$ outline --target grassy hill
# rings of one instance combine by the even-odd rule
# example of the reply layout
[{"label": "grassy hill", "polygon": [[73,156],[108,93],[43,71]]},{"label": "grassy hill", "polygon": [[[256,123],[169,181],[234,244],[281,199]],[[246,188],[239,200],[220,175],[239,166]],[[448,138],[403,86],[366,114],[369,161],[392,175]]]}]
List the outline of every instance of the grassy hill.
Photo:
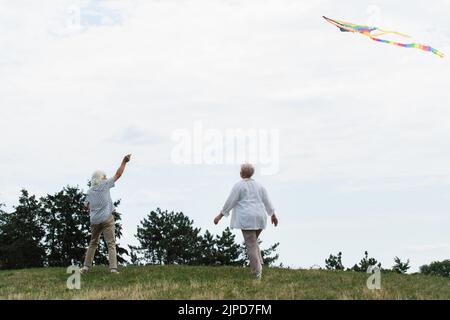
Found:
[{"label": "grassy hill", "polygon": [[236,267],[151,266],[132,266],[121,269],[121,275],[111,275],[106,267],[94,267],[89,275],[82,275],[81,290],[67,290],[66,285],[67,275],[65,268],[52,268],[0,271],[0,299],[450,299],[450,279],[441,277],[414,275],[382,274],[381,290],[368,290],[365,283],[369,274],[349,272],[337,272],[321,270],[294,270],[274,268],[265,269],[263,279],[259,281],[251,279],[247,269]]}]

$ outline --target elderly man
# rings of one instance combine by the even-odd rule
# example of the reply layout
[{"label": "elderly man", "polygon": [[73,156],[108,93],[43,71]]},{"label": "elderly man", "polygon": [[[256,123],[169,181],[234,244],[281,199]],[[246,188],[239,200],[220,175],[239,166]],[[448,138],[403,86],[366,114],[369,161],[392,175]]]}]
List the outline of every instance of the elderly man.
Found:
[{"label": "elderly man", "polygon": [[107,243],[110,269],[111,273],[119,273],[117,269],[117,258],[115,238],[115,222],[113,213],[115,209],[110,194],[110,189],[115,186],[115,182],[121,177],[125,169],[127,163],[130,161],[131,155],[126,155],[123,159],[121,164],[116,173],[112,178],[107,179],[106,174],[101,171],[96,171],[92,176],[91,183],[91,187],[88,191],[86,196],[85,203],[86,209],[90,212],[91,232],[91,240],[85,256],[84,266],[81,270],[82,273],[87,273],[92,265],[93,260],[99,241],[102,232]]},{"label": "elderly man", "polygon": [[231,228],[241,229],[243,234],[250,262],[251,273],[257,278],[260,279],[262,275],[262,268],[263,262],[258,242],[259,234],[266,228],[267,220],[267,215],[271,216],[271,221],[276,227],[278,224],[278,220],[275,214],[274,209],[269,199],[266,189],[252,178],[255,170],[251,164],[242,164],[240,174],[242,180],[235,184],[222,210],[214,220],[216,226],[224,216],[228,216],[230,211],[233,210],[233,214],[231,218]]}]

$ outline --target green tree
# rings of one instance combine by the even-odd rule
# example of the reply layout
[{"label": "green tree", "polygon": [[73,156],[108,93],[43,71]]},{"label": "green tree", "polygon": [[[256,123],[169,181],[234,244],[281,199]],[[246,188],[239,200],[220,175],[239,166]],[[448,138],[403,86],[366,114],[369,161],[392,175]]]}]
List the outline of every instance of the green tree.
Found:
[{"label": "green tree", "polygon": [[214,237],[207,229],[205,233],[201,239],[199,245],[200,247],[198,260],[198,264],[205,265],[212,265],[219,264],[218,259],[217,238],[218,236]]},{"label": "green tree", "polygon": [[422,274],[431,275],[441,276],[446,277],[450,277],[450,260],[448,259],[446,260],[433,262],[428,265],[424,265],[420,267],[420,271]]},{"label": "green tree", "polygon": [[265,266],[273,266],[275,262],[279,259],[279,255],[276,251],[281,243],[277,242],[269,247],[270,248],[264,249],[261,252],[261,253],[264,263]]},{"label": "green tree", "polygon": [[220,236],[216,235],[215,246],[215,250],[211,253],[216,255],[215,264],[224,265],[243,265],[242,257],[245,253],[245,249],[235,241],[235,236],[227,226]]},{"label": "green tree", "polygon": [[331,254],[330,255],[328,259],[325,259],[325,266],[327,270],[344,270],[345,268],[342,262],[342,252],[339,252],[336,256]]},{"label": "green tree", "polygon": [[370,257],[369,259],[368,253],[369,252],[365,251],[365,255],[358,264],[356,264],[350,269],[351,271],[362,272],[367,272],[368,268],[371,266],[376,266],[381,269],[381,263],[377,263],[379,262],[374,258]]},{"label": "green tree", "polygon": [[44,232],[40,222],[41,206],[39,202],[34,195],[30,196],[27,190],[21,190],[21,194],[19,198],[19,205],[15,207],[13,213],[7,213],[0,209],[0,268],[10,269],[17,268],[21,268],[40,267],[44,265],[45,249],[42,243]]},{"label": "green tree", "polygon": [[[264,266],[271,266],[278,260],[279,256],[276,252],[277,249],[279,245],[279,243],[275,243],[268,248],[266,249],[261,249],[261,255],[263,259]],[[242,254],[240,261],[245,265],[249,265],[249,256],[248,256],[245,243],[244,242],[241,246],[241,250]],[[258,243],[261,248],[262,241],[258,239]]]},{"label": "green tree", "polygon": [[190,219],[181,212],[174,212],[162,211],[159,207],[155,211],[151,211],[147,217],[143,219],[138,227],[136,236],[140,244],[139,250],[143,252],[145,262],[152,264],[198,264],[201,238],[199,234],[201,229],[193,227],[193,220]]},{"label": "green tree", "polygon": [[394,263],[395,263],[392,269],[393,271],[401,274],[405,274],[410,268],[410,262],[409,258],[406,262],[402,262],[400,258],[399,257],[395,257],[394,259]]},{"label": "green tree", "polygon": [[[235,236],[228,227],[219,235],[213,236],[207,229],[202,237],[199,228],[194,228],[193,220],[190,219],[181,212],[177,213],[173,212],[163,211],[158,208],[154,211],[151,211],[147,217],[142,221],[138,227],[136,236],[140,244],[138,247],[130,246],[132,253],[132,264],[146,263],[153,264],[180,264],[203,265],[244,265],[248,259],[246,252],[245,247],[235,242]],[[277,243],[262,252],[265,264],[270,265],[279,258],[275,252],[279,244]]]},{"label": "green tree", "polygon": [[46,197],[42,197],[41,201],[43,208],[43,214],[42,218],[45,229],[45,241],[47,253],[47,264],[50,266],[66,266],[70,265],[72,261],[77,264],[81,264],[84,253],[88,243],[89,231],[88,227],[89,221],[89,217],[84,208],[84,194],[76,187],[66,187],[53,195],[48,194]]},{"label": "green tree", "polygon": [[141,265],[144,263],[144,259],[141,254],[142,251],[139,248],[139,247],[131,245],[128,245],[129,249],[129,252],[130,260],[129,264],[134,265]]}]

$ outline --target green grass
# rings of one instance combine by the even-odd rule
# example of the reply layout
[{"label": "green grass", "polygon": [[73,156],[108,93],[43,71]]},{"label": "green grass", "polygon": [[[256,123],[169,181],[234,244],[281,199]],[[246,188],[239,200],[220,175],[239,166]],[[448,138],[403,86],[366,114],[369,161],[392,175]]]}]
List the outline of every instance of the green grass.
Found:
[{"label": "green grass", "polygon": [[172,266],[132,266],[120,269],[121,275],[111,275],[106,267],[94,267],[88,275],[82,275],[81,290],[70,290],[65,286],[68,275],[65,268],[52,268],[0,271],[0,299],[450,299],[450,279],[441,277],[414,275],[382,274],[381,290],[368,290],[365,283],[369,274],[350,272],[339,272],[320,270],[294,270],[275,268],[264,269],[263,280],[258,281],[251,278],[248,269],[236,267],[206,267]]}]

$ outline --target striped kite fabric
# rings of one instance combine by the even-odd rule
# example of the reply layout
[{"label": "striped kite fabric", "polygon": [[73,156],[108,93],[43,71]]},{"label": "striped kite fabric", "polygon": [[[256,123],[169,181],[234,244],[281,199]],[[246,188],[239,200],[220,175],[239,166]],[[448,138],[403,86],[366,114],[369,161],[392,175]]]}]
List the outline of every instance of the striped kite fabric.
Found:
[{"label": "striped kite fabric", "polygon": [[[326,21],[334,25],[339,28],[341,32],[348,32],[359,33],[366,36],[375,41],[407,48],[414,48],[422,50],[431,52],[442,58],[444,57],[444,54],[438,50],[430,46],[420,44],[416,43],[403,43],[382,39],[377,37],[388,34],[395,34],[404,37],[410,37],[406,35],[395,31],[388,31],[382,30],[376,27],[355,24],[347,22],[331,19],[324,16],[323,17]],[[379,33],[373,34],[374,31],[378,31]]]}]

